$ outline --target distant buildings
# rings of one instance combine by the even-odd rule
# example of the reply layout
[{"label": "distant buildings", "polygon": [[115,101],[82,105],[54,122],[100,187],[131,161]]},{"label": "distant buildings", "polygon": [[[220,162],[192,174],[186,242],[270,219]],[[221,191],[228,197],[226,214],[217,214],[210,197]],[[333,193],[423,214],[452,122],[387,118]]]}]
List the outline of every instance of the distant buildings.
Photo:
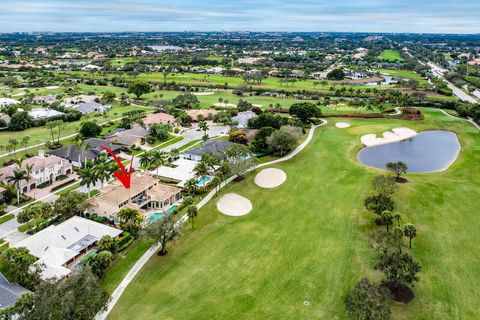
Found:
[{"label": "distant buildings", "polygon": [[146,138],[149,134],[149,131],[142,127],[138,126],[133,128],[105,135],[105,138],[110,141],[118,144],[123,145],[130,147],[134,145],[139,146],[144,144]]},{"label": "distant buildings", "polygon": [[52,94],[53,95],[39,96],[35,96],[32,100],[33,103],[38,104],[47,104],[49,105],[57,101],[57,96]]},{"label": "distant buildings", "polygon": [[87,114],[95,112],[104,112],[108,110],[110,108],[107,106],[105,106],[101,104],[94,101],[91,102],[83,103],[78,104],[73,107],[75,110],[79,111],[83,114]]},{"label": "distant buildings", "polygon": [[345,69],[344,72],[345,78],[353,80],[357,80],[364,79],[368,77],[368,72],[363,70],[351,70]]},{"label": "distant buildings", "polygon": [[193,148],[188,150],[184,152],[181,156],[184,159],[196,161],[200,161],[203,154],[210,153],[221,159],[225,158],[224,151],[229,147],[233,145],[233,143],[227,141],[219,140],[209,140],[204,142],[202,146],[197,148]]},{"label": "distant buildings", "polygon": [[0,107],[4,107],[21,103],[17,100],[8,98],[0,98]]},{"label": "distant buildings", "polygon": [[148,114],[145,118],[142,119],[144,124],[147,126],[151,126],[150,125],[155,123],[172,124],[175,122],[175,117],[171,115],[164,113],[156,113],[152,114]]},{"label": "distant buildings", "polygon": [[39,186],[41,184],[55,182],[59,176],[71,174],[73,172],[72,165],[65,161],[61,158],[53,155],[45,156],[43,151],[40,151],[38,156],[36,156],[23,160],[20,166],[15,163],[0,169],[0,181],[7,184],[12,184],[9,181],[9,177],[13,176],[15,170],[22,169],[26,169],[31,166],[31,170],[29,174],[29,180],[20,181],[19,188],[21,193],[25,193]]},{"label": "distant buildings", "polygon": [[56,117],[63,116],[65,113],[57,111],[58,110],[40,108],[38,109],[34,109],[30,111],[28,111],[28,113],[34,120],[39,119],[46,119]]},{"label": "distant buildings", "polygon": [[81,151],[75,144],[74,144],[50,151],[50,155],[53,155],[62,158],[70,163],[74,166],[79,167],[83,165],[87,161],[94,160],[100,156],[101,154],[106,152],[101,146],[107,147],[111,150],[116,154],[120,153],[121,149],[120,145],[113,144],[111,141],[105,139],[91,138],[86,140],[85,141],[85,145]]}]

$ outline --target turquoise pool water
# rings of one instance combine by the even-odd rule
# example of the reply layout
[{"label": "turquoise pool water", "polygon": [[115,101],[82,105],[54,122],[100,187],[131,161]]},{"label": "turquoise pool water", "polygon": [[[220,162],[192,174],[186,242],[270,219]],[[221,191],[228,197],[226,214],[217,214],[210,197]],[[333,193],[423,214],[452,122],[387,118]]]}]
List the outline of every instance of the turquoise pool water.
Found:
[{"label": "turquoise pool water", "polygon": [[200,186],[204,186],[203,185],[208,183],[211,179],[209,176],[206,176],[202,177],[198,179],[196,184]]},{"label": "turquoise pool water", "polygon": [[[164,217],[165,216],[165,212],[154,212],[149,218],[150,223],[153,223],[158,221]],[[174,211],[178,206],[179,205],[174,205],[168,209],[167,212],[168,213],[170,214],[174,212]]]},{"label": "turquoise pool water", "polygon": [[97,253],[97,249],[95,249],[93,250],[82,257],[82,259],[73,267],[77,270],[80,270],[85,264],[87,260],[90,256],[95,254]]}]

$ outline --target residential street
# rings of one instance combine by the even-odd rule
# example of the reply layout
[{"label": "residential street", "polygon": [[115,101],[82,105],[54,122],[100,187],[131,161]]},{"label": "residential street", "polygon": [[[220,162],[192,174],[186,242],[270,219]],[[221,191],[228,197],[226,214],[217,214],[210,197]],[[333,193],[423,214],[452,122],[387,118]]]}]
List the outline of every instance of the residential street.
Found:
[{"label": "residential street", "polygon": [[452,90],[454,95],[458,97],[460,100],[465,101],[472,103],[477,103],[477,101],[472,97],[450,82],[445,79],[444,74],[446,70],[431,62],[428,62],[428,64],[431,68],[432,72],[438,77],[442,78],[446,83],[448,87]]}]

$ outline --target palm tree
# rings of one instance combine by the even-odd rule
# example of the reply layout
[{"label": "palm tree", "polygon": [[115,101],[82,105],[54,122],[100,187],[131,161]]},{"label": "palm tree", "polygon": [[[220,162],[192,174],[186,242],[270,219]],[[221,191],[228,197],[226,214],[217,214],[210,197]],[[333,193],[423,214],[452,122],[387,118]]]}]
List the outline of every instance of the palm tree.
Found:
[{"label": "palm tree", "polygon": [[153,163],[153,159],[152,155],[154,155],[149,151],[145,151],[145,152],[141,154],[138,156],[140,160],[139,161],[141,166],[145,168],[147,170],[151,167]]},{"label": "palm tree", "polygon": [[151,165],[155,166],[156,168],[156,174],[158,178],[158,171],[160,167],[164,165],[167,161],[168,153],[164,151],[154,150],[151,151],[152,157],[152,161]]},{"label": "palm tree", "polygon": [[105,162],[98,162],[94,164],[92,168],[97,179],[100,180],[101,184],[101,188],[103,188],[104,184],[104,181],[109,179],[110,175],[108,164]]},{"label": "palm tree", "polygon": [[135,235],[136,235],[140,228],[143,217],[137,210],[126,207],[123,208],[123,209],[119,211],[117,215],[122,221],[127,230],[131,233]]},{"label": "palm tree", "polygon": [[195,177],[198,178],[202,179],[202,181],[204,192],[205,190],[205,178],[208,174],[209,172],[209,168],[205,162],[201,161],[199,162],[198,162],[193,171],[195,172]]},{"label": "palm tree", "polygon": [[18,169],[13,171],[13,175],[7,177],[7,181],[13,185],[17,190],[17,205],[19,205],[20,201],[20,190],[21,186],[20,185],[22,181],[27,181],[27,183],[30,179],[30,177],[26,171],[21,169]]},{"label": "palm tree", "polygon": [[204,136],[202,138],[204,141],[208,140],[208,137],[207,133],[208,129],[208,125],[206,121],[202,121],[199,123],[199,127],[203,132],[204,130]]},{"label": "palm tree", "polygon": [[21,143],[24,147],[24,151],[26,151],[28,146],[28,143],[30,139],[30,136],[24,136],[21,141]]},{"label": "palm tree", "polygon": [[13,152],[13,157],[15,157],[16,153],[16,148],[19,143],[16,139],[12,138],[8,140],[9,143]]},{"label": "palm tree", "polygon": [[197,181],[194,179],[190,179],[185,182],[183,187],[187,193],[193,195],[194,197],[197,186]]},{"label": "palm tree", "polygon": [[194,221],[194,220],[197,215],[197,207],[194,205],[189,205],[187,209],[188,221],[189,219],[191,223],[191,227],[193,231]]},{"label": "palm tree", "polygon": [[412,239],[416,237],[417,231],[415,225],[409,223],[405,225],[404,226],[404,233],[409,239],[409,247],[411,250],[411,245]]},{"label": "palm tree", "polygon": [[80,136],[77,136],[75,139],[74,143],[77,148],[79,153],[78,156],[79,167],[81,168],[82,166],[82,159],[85,163],[86,166],[86,162],[84,158],[84,154],[86,143]]},{"label": "palm tree", "polygon": [[80,183],[81,187],[82,186],[86,185],[88,190],[88,198],[90,198],[90,186],[95,184],[98,178],[96,174],[96,170],[90,167],[85,167],[79,171],[79,176],[81,180]]},{"label": "palm tree", "polygon": [[218,190],[220,185],[222,181],[220,177],[216,175],[215,175],[210,182],[211,185],[215,187],[216,192],[215,194],[217,197],[218,193]]}]

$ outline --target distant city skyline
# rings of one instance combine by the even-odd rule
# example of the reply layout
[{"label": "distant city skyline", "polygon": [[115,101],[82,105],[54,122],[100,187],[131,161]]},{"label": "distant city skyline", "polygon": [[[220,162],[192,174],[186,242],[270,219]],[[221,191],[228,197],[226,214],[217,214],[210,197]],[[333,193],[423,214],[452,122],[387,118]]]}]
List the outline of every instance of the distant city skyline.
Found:
[{"label": "distant city skyline", "polygon": [[370,0],[358,1],[350,0],[333,2],[321,0],[276,1],[268,0],[240,0],[234,1],[204,0],[200,1],[188,0],[167,1],[161,0],[139,0],[134,2],[125,0],[85,0],[81,1],[63,0],[2,0],[0,4],[0,32],[48,31],[61,32],[173,31],[193,30],[202,31],[296,31],[353,32],[438,33],[480,33],[479,15],[480,11],[480,1],[458,0],[454,2],[442,0],[436,1],[429,0],[423,1],[388,1]]}]

